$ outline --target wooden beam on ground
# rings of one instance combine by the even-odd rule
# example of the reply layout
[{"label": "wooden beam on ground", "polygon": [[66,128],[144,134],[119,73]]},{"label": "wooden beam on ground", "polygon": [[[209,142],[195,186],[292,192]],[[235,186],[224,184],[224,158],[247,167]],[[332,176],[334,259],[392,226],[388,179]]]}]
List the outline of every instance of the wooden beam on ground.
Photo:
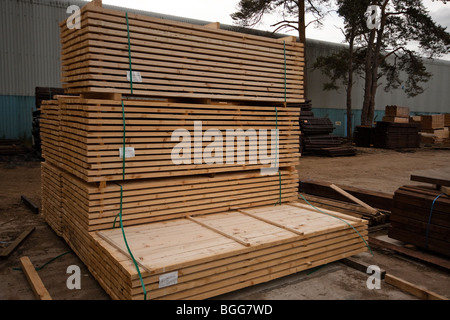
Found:
[{"label": "wooden beam on ground", "polygon": [[389,274],[385,274],[385,282],[396,287],[401,290],[417,297],[424,300],[450,300],[447,298],[430,291],[420,287],[414,284]]},{"label": "wooden beam on ground", "polygon": [[369,236],[369,244],[372,246],[377,246],[383,248],[389,249],[410,257],[415,258],[420,260],[434,265],[445,269],[449,271],[450,269],[450,260],[446,259],[430,254],[420,251],[418,251],[407,248],[391,243]]},{"label": "wooden beam on ground", "polygon": [[420,182],[432,184],[442,186],[450,186],[450,168],[437,168],[435,169],[431,169],[416,171],[411,174],[410,180]]},{"label": "wooden beam on ground", "polygon": [[23,202],[33,213],[38,214],[39,212],[39,207],[35,205],[32,201],[23,195],[22,194],[21,199]]},{"label": "wooden beam on ground", "polygon": [[334,190],[345,196],[349,199],[358,204],[364,207],[368,210],[374,214],[378,214],[378,211],[359,199],[355,197],[341,188],[333,184],[331,184],[330,187]]},{"label": "wooden beam on ground", "polygon": [[22,269],[37,299],[42,300],[52,300],[52,299],[35,269],[30,260],[28,256],[24,256],[20,258]]},{"label": "wooden beam on ground", "polygon": [[[339,261],[352,268],[367,274],[367,270],[370,265],[366,263],[350,257]],[[384,279],[386,274],[386,271],[382,269],[383,270],[380,270],[381,279]]]},{"label": "wooden beam on ground", "polygon": [[26,230],[18,237],[6,248],[5,248],[1,251],[0,252],[0,258],[5,258],[9,256],[28,236],[35,230],[35,227],[31,227]]}]

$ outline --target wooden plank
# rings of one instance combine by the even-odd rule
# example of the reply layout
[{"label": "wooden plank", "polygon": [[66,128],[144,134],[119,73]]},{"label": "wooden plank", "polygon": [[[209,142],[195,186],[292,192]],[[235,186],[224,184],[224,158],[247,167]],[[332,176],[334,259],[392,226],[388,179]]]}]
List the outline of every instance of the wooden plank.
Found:
[{"label": "wooden plank", "polygon": [[[349,257],[350,258],[346,258],[339,261],[348,266],[364,273],[367,273],[368,268],[370,265],[370,264],[360,261],[355,258]],[[382,280],[385,278],[386,272],[384,269],[380,270],[380,275]]]},{"label": "wooden plank", "polygon": [[401,290],[413,295],[423,300],[450,300],[443,296],[437,294],[431,291],[425,289],[412,283],[398,277],[394,276],[390,274],[386,274],[385,278],[385,282],[398,288]]},{"label": "wooden plank", "polygon": [[186,218],[204,227],[214,231],[215,232],[233,240],[247,247],[251,246],[252,245],[248,242],[243,241],[240,239],[218,229],[206,223],[202,222],[197,219],[196,219],[191,216],[187,216]]},{"label": "wooden plank", "polygon": [[22,195],[21,198],[21,199],[25,204],[33,213],[38,214],[39,212],[39,207],[34,204],[31,200],[26,197],[27,196]]},{"label": "wooden plank", "polygon": [[441,186],[445,186],[450,187],[450,167],[445,167],[441,168],[421,170],[411,173],[411,180],[421,182],[428,183]]},{"label": "wooden plank", "polygon": [[0,258],[6,258],[23,242],[35,229],[35,227],[30,227],[24,231],[7,247],[3,249],[0,253]]},{"label": "wooden plank", "polygon": [[24,256],[20,258],[22,269],[35,295],[37,299],[42,300],[52,300],[52,299],[35,269],[28,256]]},{"label": "wooden plank", "polygon": [[373,213],[371,214],[378,214],[378,210],[375,209],[370,206],[359,199],[355,197],[349,193],[337,186],[333,184],[331,184],[330,187],[334,190],[345,196],[354,202],[364,207],[371,212]]},{"label": "wooden plank", "polygon": [[450,259],[445,259],[435,255],[422,251],[409,249],[409,248],[378,239],[374,237],[369,237],[369,244],[375,246],[392,250],[401,254],[426,262],[447,270],[450,271]]}]

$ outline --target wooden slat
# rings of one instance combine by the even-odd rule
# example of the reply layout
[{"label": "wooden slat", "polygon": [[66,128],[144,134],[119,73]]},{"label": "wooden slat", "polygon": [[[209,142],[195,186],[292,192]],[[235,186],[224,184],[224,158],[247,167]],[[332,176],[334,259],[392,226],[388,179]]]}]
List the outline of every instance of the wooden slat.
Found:
[{"label": "wooden slat", "polygon": [[52,299],[39,276],[30,260],[28,256],[24,256],[20,258],[22,269],[37,299],[42,300],[52,300]]}]

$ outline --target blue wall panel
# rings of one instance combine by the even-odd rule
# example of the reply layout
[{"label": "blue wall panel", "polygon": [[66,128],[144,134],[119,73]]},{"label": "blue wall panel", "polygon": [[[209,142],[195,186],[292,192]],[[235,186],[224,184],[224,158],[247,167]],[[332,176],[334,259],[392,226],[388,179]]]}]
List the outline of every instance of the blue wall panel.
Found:
[{"label": "blue wall panel", "polygon": [[35,108],[35,96],[0,96],[0,139],[24,139],[28,140],[31,139],[32,133],[32,113]]}]

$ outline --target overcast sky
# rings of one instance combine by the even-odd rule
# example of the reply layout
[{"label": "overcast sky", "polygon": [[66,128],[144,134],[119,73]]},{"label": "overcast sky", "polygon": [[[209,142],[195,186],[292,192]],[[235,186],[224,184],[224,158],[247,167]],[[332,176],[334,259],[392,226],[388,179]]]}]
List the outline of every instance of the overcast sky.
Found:
[{"label": "overcast sky", "polygon": [[[219,22],[223,24],[233,24],[230,14],[237,11],[237,6],[240,0],[161,0],[157,1],[141,0],[103,0],[104,4],[126,7],[148,11],[214,22]],[[342,26],[342,20],[334,13],[330,13],[324,22],[324,27],[319,29],[309,26],[306,31],[307,38],[335,42],[343,42],[343,37],[339,28]],[[440,1],[422,0],[433,19],[441,25],[448,28],[447,31],[450,32],[450,3],[444,4]],[[277,17],[266,17],[262,24],[256,26],[257,29],[273,31],[270,25],[277,21]],[[285,31],[283,33],[298,35],[296,31],[289,32]],[[448,54],[445,59],[450,61],[450,54]]]}]

